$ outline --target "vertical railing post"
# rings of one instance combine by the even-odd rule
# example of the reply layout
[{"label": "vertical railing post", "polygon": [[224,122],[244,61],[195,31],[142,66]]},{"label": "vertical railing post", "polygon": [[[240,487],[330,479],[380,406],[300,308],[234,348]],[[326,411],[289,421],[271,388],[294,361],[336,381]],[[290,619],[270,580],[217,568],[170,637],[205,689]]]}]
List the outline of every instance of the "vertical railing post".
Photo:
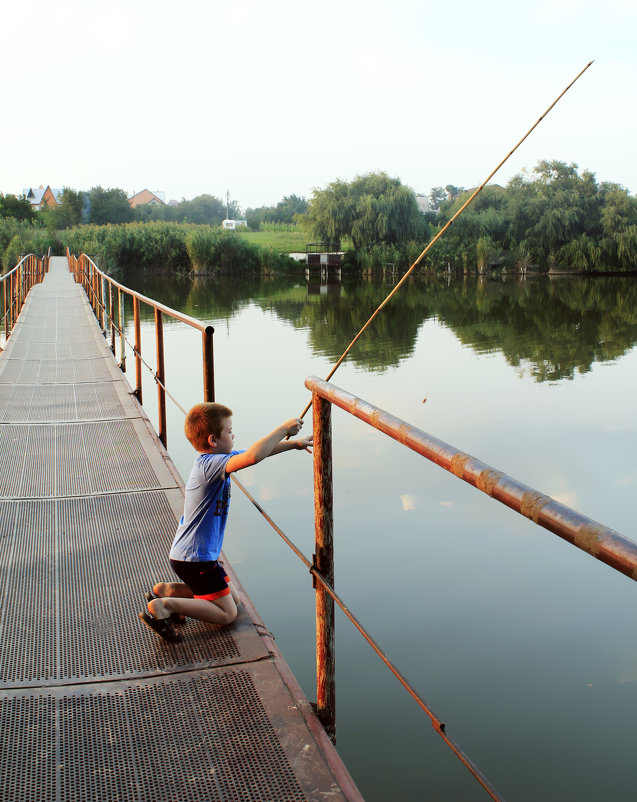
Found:
[{"label": "vertical railing post", "polygon": [[16,317],[20,312],[22,307],[23,301],[23,296],[24,290],[23,286],[24,280],[24,262],[20,262],[18,269],[18,300],[16,312]]},{"label": "vertical railing post", "polygon": [[134,296],[133,300],[134,322],[135,352],[135,362],[136,384],[135,394],[140,404],[142,404],[142,374],[141,351],[141,336],[140,313],[140,302],[138,298]]},{"label": "vertical railing post", "polygon": [[125,319],[124,294],[122,290],[118,287],[118,320],[120,336],[120,368],[124,373],[126,370],[125,339],[124,331]]},{"label": "vertical railing post", "polygon": [[9,332],[12,332],[13,328],[14,312],[15,286],[15,272],[12,272],[10,276],[9,291]]},{"label": "vertical railing post", "polygon": [[7,302],[7,280],[2,282],[3,286],[3,308],[4,320],[5,342],[8,338],[8,332],[9,314]]},{"label": "vertical railing post", "polygon": [[98,291],[98,275],[95,267],[91,261],[90,263],[91,272],[92,278],[92,301],[94,313],[96,317],[99,321],[99,316],[98,312],[99,308]]},{"label": "vertical railing post", "polygon": [[[330,585],[334,587],[333,532],[332,442],[331,427],[331,404],[314,392],[313,403],[314,443],[313,448],[314,474],[315,534],[314,566]],[[335,741],[335,654],[334,601],[319,582],[315,581],[316,593],[316,656],[317,678],[317,714],[330,738]]]},{"label": "vertical railing post", "polygon": [[202,333],[203,357],[203,396],[205,402],[214,402],[215,398],[214,373],[213,339],[214,329],[212,326],[207,326]]},{"label": "vertical railing post", "polygon": [[156,378],[158,389],[158,408],[159,438],[165,447],[167,443],[166,405],[165,382],[164,352],[163,329],[163,317],[162,313],[159,309],[155,308],[154,312],[155,320],[156,346],[156,353],[157,367]]},{"label": "vertical railing post", "polygon": [[113,288],[111,283],[109,280],[108,284],[109,290],[109,313],[108,315],[110,320],[111,338],[110,350],[115,356],[115,326],[114,313],[113,292]]},{"label": "vertical railing post", "polygon": [[107,336],[108,325],[107,322],[107,313],[106,290],[106,279],[104,275],[100,275],[100,318],[102,331],[105,337]]}]

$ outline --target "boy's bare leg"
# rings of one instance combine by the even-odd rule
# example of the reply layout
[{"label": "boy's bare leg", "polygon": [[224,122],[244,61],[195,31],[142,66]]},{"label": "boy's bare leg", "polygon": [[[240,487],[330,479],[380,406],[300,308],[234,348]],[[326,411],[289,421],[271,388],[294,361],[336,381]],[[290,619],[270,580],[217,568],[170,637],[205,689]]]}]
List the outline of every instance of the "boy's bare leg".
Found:
[{"label": "boy's bare leg", "polygon": [[237,606],[231,593],[212,601],[201,599],[196,599],[192,597],[167,596],[155,599],[148,603],[148,610],[154,618],[163,619],[175,613],[222,626],[232,623],[237,615]]},{"label": "boy's bare leg", "polygon": [[168,597],[193,598],[193,594],[190,588],[185,583],[171,583],[159,582],[152,588],[155,595],[161,598]]},{"label": "boy's bare leg", "polygon": [[240,594],[232,582],[228,582],[228,585],[231,592],[232,597],[234,600],[237,607],[241,604],[242,600]]}]

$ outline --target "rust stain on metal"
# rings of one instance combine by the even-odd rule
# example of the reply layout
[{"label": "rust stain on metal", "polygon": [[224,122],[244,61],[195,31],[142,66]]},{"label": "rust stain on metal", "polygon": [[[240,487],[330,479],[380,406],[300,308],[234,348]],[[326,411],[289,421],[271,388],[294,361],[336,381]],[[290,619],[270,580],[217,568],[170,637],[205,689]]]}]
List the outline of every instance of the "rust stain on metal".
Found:
[{"label": "rust stain on metal", "polygon": [[538,523],[540,513],[545,506],[553,500],[550,497],[544,494],[536,492],[526,492],[523,496],[521,501],[520,510],[521,514],[535,522]]},{"label": "rust stain on metal", "polygon": [[494,488],[500,480],[505,474],[499,471],[491,469],[485,469],[480,474],[476,482],[476,488],[490,496],[492,496]]},{"label": "rust stain on metal", "polygon": [[461,478],[463,478],[466,463],[472,458],[468,455],[460,452],[455,454],[451,461],[450,471],[455,475]]},{"label": "rust stain on metal", "polygon": [[576,544],[581,548],[596,557],[601,550],[603,545],[603,538],[601,536],[607,531],[605,527],[593,524],[587,524],[580,529],[576,537]]},{"label": "rust stain on metal", "polygon": [[399,440],[404,444],[406,443],[411,432],[412,428],[409,424],[403,423],[398,427],[397,433],[399,436]]}]

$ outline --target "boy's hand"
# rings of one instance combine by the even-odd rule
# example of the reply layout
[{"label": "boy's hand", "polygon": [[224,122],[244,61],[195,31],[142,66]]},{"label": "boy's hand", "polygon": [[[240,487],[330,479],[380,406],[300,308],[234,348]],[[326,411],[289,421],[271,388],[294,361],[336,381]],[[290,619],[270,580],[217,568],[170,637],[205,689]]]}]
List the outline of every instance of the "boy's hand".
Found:
[{"label": "boy's hand", "polygon": [[283,424],[286,430],[286,436],[291,437],[299,432],[303,424],[303,420],[300,418],[294,418],[287,421]]},{"label": "boy's hand", "polygon": [[290,441],[295,444],[295,448],[299,450],[305,450],[309,451],[313,444],[313,435],[309,435],[311,436],[300,438],[298,440]]}]

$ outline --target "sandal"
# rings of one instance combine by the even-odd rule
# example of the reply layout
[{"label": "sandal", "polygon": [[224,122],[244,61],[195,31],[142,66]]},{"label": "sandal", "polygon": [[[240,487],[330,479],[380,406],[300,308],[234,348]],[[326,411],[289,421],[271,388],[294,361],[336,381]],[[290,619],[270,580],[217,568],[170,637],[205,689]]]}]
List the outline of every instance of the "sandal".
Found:
[{"label": "sandal", "polygon": [[153,618],[149,613],[144,611],[139,613],[140,620],[164,639],[170,642],[178,642],[182,640],[180,633],[178,632],[170,618],[160,619]]}]

